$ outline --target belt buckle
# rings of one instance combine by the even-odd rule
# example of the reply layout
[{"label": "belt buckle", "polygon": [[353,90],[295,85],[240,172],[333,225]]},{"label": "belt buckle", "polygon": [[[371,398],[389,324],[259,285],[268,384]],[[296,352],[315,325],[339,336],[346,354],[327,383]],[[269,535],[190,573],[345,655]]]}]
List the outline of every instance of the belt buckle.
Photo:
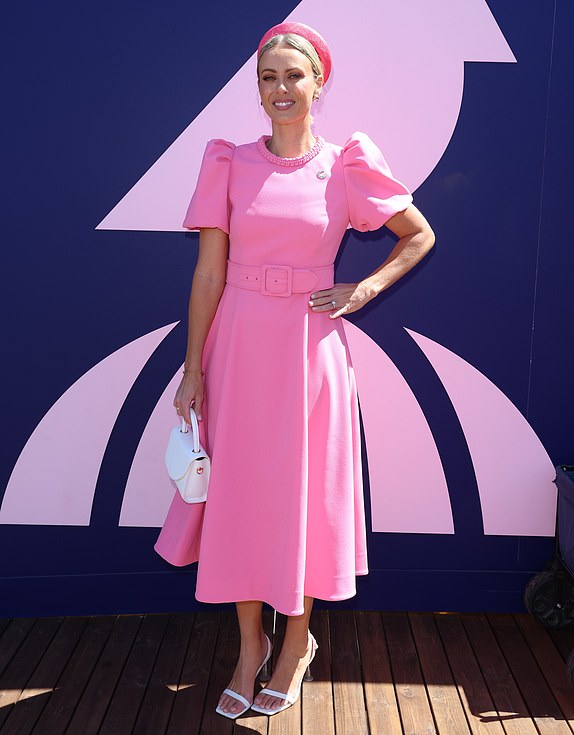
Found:
[{"label": "belt buckle", "polygon": [[[293,270],[291,266],[287,266],[266,264],[262,266],[261,276],[262,274],[261,293],[264,295],[288,297],[292,295]],[[287,281],[285,283],[283,274],[286,274]]]}]

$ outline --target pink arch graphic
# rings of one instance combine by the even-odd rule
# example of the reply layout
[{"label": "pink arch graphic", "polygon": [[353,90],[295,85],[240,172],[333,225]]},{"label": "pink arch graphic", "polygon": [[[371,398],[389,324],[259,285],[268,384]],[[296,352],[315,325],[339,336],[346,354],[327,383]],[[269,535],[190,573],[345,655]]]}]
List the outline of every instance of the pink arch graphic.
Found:
[{"label": "pink arch graphic", "polygon": [[[412,391],[396,367],[377,343],[351,322],[344,322],[357,380],[365,432],[371,493],[372,529],[377,532],[453,534],[454,530],[448,490],[439,454],[426,419]],[[432,364],[452,401],[462,426],[476,473],[486,535],[554,536],[556,497],[553,466],[538,437],[518,410],[498,388],[475,368],[446,348],[411,330],[407,330]],[[167,436],[175,421],[171,401],[180,376],[174,375],[151,415],[136,452],[126,488],[120,520],[123,526],[161,526],[174,493],[163,466],[163,450]],[[420,476],[425,476],[425,488],[421,489]]]},{"label": "pink arch graphic", "polygon": [[[287,18],[316,26],[327,39],[333,51],[334,71],[314,112],[316,131],[332,142],[342,144],[355,129],[364,130],[379,144],[396,176],[414,190],[426,179],[442,156],[451,138],[459,115],[464,81],[464,62],[514,62],[515,58],[484,0],[362,0],[359,13],[356,4],[348,0],[303,0]],[[197,176],[205,143],[211,137],[225,138],[239,144],[254,140],[267,130],[267,121],[259,105],[255,80],[255,59],[253,55],[101,222],[99,229],[179,231]],[[239,106],[243,114],[230,116],[228,111]],[[408,28],[408,43],[404,40]]]},{"label": "pink arch graphic", "polygon": [[[175,322],[143,336],[111,354],[74,383],[52,407],[29,438],[13,470],[0,511],[0,523],[56,525],[88,525],[101,460],[116,419],[130,389],[152,353],[175,326]],[[380,347],[360,329],[344,319],[357,380],[365,430],[371,490],[372,527],[375,532],[454,533],[448,490],[437,448],[419,404],[400,372]],[[411,330],[407,330],[432,364],[453,403],[468,443],[477,478],[486,534],[554,536],[556,497],[554,468],[538,437],[510,400],[480,372],[446,348]],[[175,420],[171,402],[180,374],[173,376],[153,411],[138,446],[127,483],[120,518],[120,526],[161,526],[174,491],[162,465],[165,440]],[[424,491],[419,490],[421,472],[426,477]],[[38,467],[42,467],[42,484],[37,483]]]},{"label": "pink arch graphic", "polygon": [[179,369],[163,392],[150,417],[139,442],[132,464],[125,490],[119,521],[119,526],[158,527],[162,525],[176,489],[169,479],[164,463],[164,454],[169,433],[178,422],[173,406],[173,397],[181,379],[181,373]]},{"label": "pink arch graphic", "polygon": [[417,400],[398,369],[378,344],[356,326],[345,320],[345,328],[356,376],[365,434],[369,472],[372,530],[379,532],[453,534],[454,528],[447,484],[439,454],[427,421]]},{"label": "pink arch graphic", "polygon": [[81,377],[60,397],[43,418],[29,438],[12,471],[0,510],[0,524],[78,525],[89,526],[94,493],[103,456],[115,422],[128,393],[145,364],[159,344],[178,322],[164,326],[147,334],[122,347],[97,364]]},{"label": "pink arch graphic", "polygon": [[553,465],[540,440],[526,420],[508,398],[487,378],[469,363],[439,344],[411,330],[407,331],[429,360],[444,386],[458,415],[472,458],[479,491],[485,535],[555,536],[557,490],[554,484],[555,472]]},{"label": "pink arch graphic", "polygon": [[[412,391],[396,367],[381,348],[359,328],[344,320],[358,385],[367,446],[371,495],[372,531],[453,534],[454,528],[447,486],[439,455],[428,424]],[[120,518],[121,526],[161,526],[165,518],[174,490],[168,479],[163,462],[163,452],[167,437],[176,420],[171,400],[181,377],[178,372],[173,378],[162,395],[150,417],[137,448],[126,487]],[[420,482],[421,473],[426,477],[423,489]]]}]

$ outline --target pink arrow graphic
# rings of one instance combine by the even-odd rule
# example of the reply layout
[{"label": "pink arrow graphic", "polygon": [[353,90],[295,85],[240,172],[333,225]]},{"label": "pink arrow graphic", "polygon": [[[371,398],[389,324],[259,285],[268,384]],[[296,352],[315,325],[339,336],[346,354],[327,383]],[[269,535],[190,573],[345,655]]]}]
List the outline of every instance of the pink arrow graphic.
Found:
[{"label": "pink arrow graphic", "polygon": [[[414,190],[429,176],[447,147],[458,119],[462,97],[465,61],[515,62],[514,57],[484,0],[437,0],[431,3],[426,0],[363,0],[360,14],[350,0],[333,3],[324,0],[303,0],[288,17],[317,27],[330,44],[334,59],[334,70],[314,114],[316,131],[332,142],[342,144],[354,130],[364,130],[379,144],[397,177]],[[216,137],[227,139],[238,144],[253,141],[269,128],[258,101],[254,54],[102,221],[98,229],[178,231],[194,188],[206,140]],[[229,109],[242,109],[242,115],[229,115]]]}]

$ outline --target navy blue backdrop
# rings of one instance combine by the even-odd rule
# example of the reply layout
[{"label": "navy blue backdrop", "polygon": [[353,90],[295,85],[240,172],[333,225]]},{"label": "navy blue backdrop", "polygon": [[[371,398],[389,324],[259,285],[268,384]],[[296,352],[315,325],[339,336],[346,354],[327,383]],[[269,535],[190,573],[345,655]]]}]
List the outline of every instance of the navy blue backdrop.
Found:
[{"label": "navy blue backdrop", "polygon": [[[455,133],[441,162],[416,194],[416,205],[429,217],[437,235],[437,247],[428,260],[376,302],[350,318],[383,346],[411,385],[430,424],[443,461],[452,501],[456,535],[369,534],[370,575],[358,580],[358,596],[336,606],[392,609],[519,610],[524,582],[553,552],[552,538],[483,537],[475,475],[457,417],[436,374],[403,329],[403,324],[447,346],[490,378],[522,410],[555,462],[574,462],[574,435],[569,405],[572,369],[572,274],[574,259],[569,223],[573,147],[571,141],[574,8],[570,2],[489,0],[489,5],[519,63],[511,64],[466,63],[463,105]],[[251,55],[263,31],[294,9],[296,2],[261,3],[123,2],[34,2],[5,8],[4,69],[9,69],[4,112],[4,262],[1,293],[5,349],[2,363],[4,440],[2,444],[0,493],[33,427],[69,385],[105,356],[139,336],[185,316],[191,276],[197,254],[198,234],[96,231],[95,226]],[[119,417],[104,457],[90,527],[0,526],[0,615],[36,615],[205,608],[194,600],[195,567],[175,571],[152,552],[158,529],[117,527],[123,491],[136,445],[152,408],[184,355],[185,328],[180,324],[159,347],[139,377]],[[338,281],[357,279],[374,268],[393,242],[388,234],[350,232],[338,260]]]}]

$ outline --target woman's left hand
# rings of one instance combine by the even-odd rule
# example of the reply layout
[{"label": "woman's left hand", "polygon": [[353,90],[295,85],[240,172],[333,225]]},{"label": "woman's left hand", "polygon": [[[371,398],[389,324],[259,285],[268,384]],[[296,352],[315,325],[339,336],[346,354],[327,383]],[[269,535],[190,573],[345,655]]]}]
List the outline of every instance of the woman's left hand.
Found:
[{"label": "woman's left hand", "polygon": [[334,319],[340,316],[354,312],[358,310],[371,300],[376,294],[372,292],[362,281],[358,283],[342,284],[336,284],[332,287],[328,289],[316,292],[311,294],[309,302],[310,307],[313,312],[330,312],[329,317]]}]

